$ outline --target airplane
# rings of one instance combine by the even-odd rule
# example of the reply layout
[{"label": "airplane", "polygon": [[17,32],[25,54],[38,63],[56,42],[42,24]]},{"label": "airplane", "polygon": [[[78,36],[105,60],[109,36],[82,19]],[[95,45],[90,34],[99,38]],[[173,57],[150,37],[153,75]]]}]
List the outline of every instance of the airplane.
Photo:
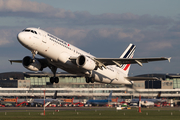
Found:
[{"label": "airplane", "polygon": [[112,91],[111,91],[107,99],[103,100],[89,100],[85,103],[87,104],[96,105],[102,106],[108,104],[108,102],[111,102],[112,95]]},{"label": "airplane", "polygon": [[[86,83],[92,83],[97,82],[109,84],[117,84],[132,85],[134,81],[138,79],[134,77],[128,77],[128,74],[131,64],[137,64],[142,66],[142,63],[146,63],[150,62],[155,61],[169,60],[169,63],[171,58],[162,57],[158,58],[133,58],[136,46],[131,43],[119,58],[98,58],[80,49],[61,39],[39,28],[25,28],[22,32],[18,33],[17,38],[20,43],[26,48],[30,50],[33,56],[26,56],[21,60],[9,60],[11,64],[14,62],[18,63],[22,63],[23,66],[29,70],[34,71],[41,71],[48,66],[51,70],[54,76],[49,78],[51,83],[58,83],[59,79],[56,75],[57,68],[64,70],[72,74],[82,74],[86,79]],[[36,58],[36,53],[44,57],[45,58]],[[147,78],[150,79],[157,79],[155,78]],[[142,78],[138,78],[139,81]]]},{"label": "airplane", "polygon": [[[45,99],[45,106],[49,105],[51,103],[58,103],[59,101],[57,98],[56,100],[57,96],[57,92],[56,90],[53,97],[49,99]],[[31,99],[31,100],[26,102],[31,103],[31,105],[34,105],[39,104],[44,105],[44,99]]]},{"label": "airplane", "polygon": [[[150,106],[154,104],[155,103],[161,102],[165,102],[166,100],[160,98],[161,94],[161,92],[158,92],[158,96],[157,94],[156,98],[152,99],[154,98],[148,98],[150,99],[146,98],[141,98],[142,103],[146,106],[150,105]],[[130,103],[138,103],[139,101],[139,99],[137,98],[133,99],[132,99]]]},{"label": "airplane", "polygon": [[141,101],[141,106],[144,107],[154,107],[154,105],[155,103],[151,101]]}]

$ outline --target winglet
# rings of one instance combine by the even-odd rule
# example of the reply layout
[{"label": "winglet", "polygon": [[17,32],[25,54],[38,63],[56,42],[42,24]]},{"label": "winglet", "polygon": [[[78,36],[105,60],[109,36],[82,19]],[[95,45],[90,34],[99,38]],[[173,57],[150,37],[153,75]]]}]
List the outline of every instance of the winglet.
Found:
[{"label": "winglet", "polygon": [[12,66],[12,61],[10,59],[9,61],[11,64]]},{"label": "winglet", "polygon": [[167,58],[170,63],[171,58],[170,56],[169,58]]}]

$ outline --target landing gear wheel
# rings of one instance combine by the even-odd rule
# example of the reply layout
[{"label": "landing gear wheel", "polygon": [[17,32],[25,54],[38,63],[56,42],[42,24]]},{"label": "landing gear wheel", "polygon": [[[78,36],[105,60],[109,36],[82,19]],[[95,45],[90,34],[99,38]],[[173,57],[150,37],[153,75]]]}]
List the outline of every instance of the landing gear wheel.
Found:
[{"label": "landing gear wheel", "polygon": [[52,76],[50,79],[50,83],[54,84],[52,83],[54,83],[54,78]]},{"label": "landing gear wheel", "polygon": [[90,78],[91,83],[94,83],[94,78]]},{"label": "landing gear wheel", "polygon": [[59,82],[59,78],[57,77],[55,77],[54,81],[55,79],[55,83],[58,83]]},{"label": "landing gear wheel", "polygon": [[88,76],[86,79],[86,83],[89,83],[90,82]]},{"label": "landing gear wheel", "polygon": [[94,83],[94,81],[95,81],[93,77],[89,78],[88,76],[86,79],[86,83],[91,83],[89,82]]},{"label": "landing gear wheel", "polygon": [[59,78],[57,77],[51,77],[50,79],[50,83],[52,83],[53,85],[54,82],[57,83],[59,82]]}]

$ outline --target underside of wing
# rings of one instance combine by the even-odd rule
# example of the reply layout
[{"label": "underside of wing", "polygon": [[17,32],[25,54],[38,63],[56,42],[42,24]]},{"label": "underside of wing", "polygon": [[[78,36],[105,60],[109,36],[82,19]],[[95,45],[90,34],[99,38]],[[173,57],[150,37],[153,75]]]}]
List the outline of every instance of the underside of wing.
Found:
[{"label": "underside of wing", "polygon": [[[36,59],[42,63],[47,64],[47,59],[43,58],[34,58]],[[8,61],[12,64],[13,63],[22,63],[24,61],[22,60],[10,60]]]},{"label": "underside of wing", "polygon": [[22,63],[22,60],[9,60],[12,65],[13,61],[15,63]]},{"label": "underside of wing", "polygon": [[155,77],[126,77],[127,80],[132,81],[139,81],[152,80],[161,80],[159,78]]},{"label": "underside of wing", "polygon": [[15,63],[22,63],[24,67],[30,70],[35,71],[40,70],[41,72],[44,68],[49,67],[51,67],[49,63],[46,58],[33,58],[35,59],[31,58],[33,57],[27,56],[22,59],[24,60],[9,60],[12,65],[13,61]]}]

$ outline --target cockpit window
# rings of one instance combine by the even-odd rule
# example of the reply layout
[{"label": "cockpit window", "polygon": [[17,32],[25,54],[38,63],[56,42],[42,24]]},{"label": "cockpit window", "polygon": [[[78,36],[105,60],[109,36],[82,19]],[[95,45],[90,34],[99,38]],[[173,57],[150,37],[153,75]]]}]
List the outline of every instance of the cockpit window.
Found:
[{"label": "cockpit window", "polygon": [[22,31],[29,32],[31,31],[27,29],[26,29]]},{"label": "cockpit window", "polygon": [[33,30],[27,29],[22,30],[25,32],[31,32],[37,34],[37,32]]}]

